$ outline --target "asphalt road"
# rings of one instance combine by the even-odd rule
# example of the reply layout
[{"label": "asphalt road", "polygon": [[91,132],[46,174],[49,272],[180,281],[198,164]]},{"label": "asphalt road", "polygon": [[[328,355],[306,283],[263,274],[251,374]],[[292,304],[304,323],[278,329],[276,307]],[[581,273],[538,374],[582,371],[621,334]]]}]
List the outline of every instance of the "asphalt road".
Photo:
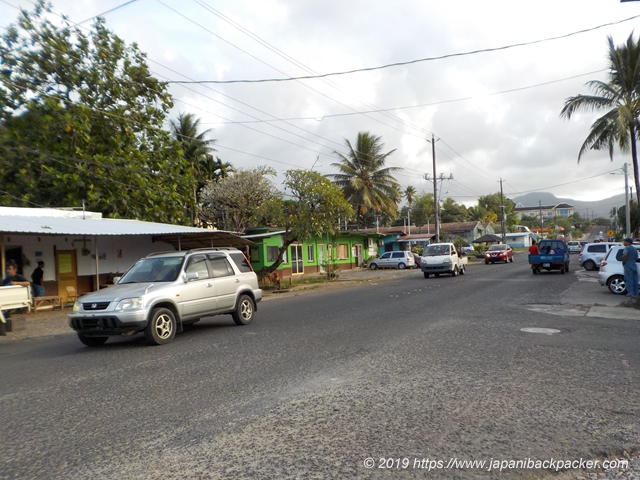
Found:
[{"label": "asphalt road", "polygon": [[[591,459],[636,450],[640,445],[640,322],[634,321],[551,315],[526,308],[531,304],[559,305],[565,291],[595,286],[578,282],[575,274],[546,273],[531,276],[524,254],[517,254],[513,264],[472,265],[465,276],[424,279],[419,270],[406,271],[398,278],[268,299],[260,304],[253,324],[238,328],[228,316],[203,320],[166,346],[148,347],[140,336],[112,340],[100,348],[84,348],[72,334],[0,345],[0,478],[185,479],[216,478],[485,478],[501,474],[487,471],[491,460]],[[448,466],[450,459],[487,461],[483,468],[425,469],[434,460]],[[554,328],[562,332],[551,335],[521,332],[524,327]],[[512,469],[510,475],[530,475],[530,470]],[[373,459],[374,468],[364,468],[367,458]]]}]

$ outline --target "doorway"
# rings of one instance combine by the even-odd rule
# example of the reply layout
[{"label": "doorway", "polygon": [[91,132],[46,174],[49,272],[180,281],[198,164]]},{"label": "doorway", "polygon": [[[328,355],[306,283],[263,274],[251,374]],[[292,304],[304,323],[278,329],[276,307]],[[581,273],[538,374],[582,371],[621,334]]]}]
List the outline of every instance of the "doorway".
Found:
[{"label": "doorway", "polygon": [[295,244],[291,246],[291,264],[292,274],[304,274],[303,255],[303,248],[301,244]]},{"label": "doorway", "polygon": [[67,286],[73,287],[77,295],[77,271],[76,250],[58,250],[56,253],[56,277],[58,285],[58,295],[66,299],[67,297]]}]

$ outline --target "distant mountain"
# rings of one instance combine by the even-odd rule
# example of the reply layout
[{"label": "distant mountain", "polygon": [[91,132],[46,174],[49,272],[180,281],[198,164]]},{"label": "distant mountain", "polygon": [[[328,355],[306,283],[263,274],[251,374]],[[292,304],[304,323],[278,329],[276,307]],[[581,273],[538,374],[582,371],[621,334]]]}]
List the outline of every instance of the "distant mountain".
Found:
[{"label": "distant mountain", "polygon": [[601,216],[609,219],[609,214],[612,208],[623,206],[625,202],[624,194],[620,194],[609,198],[596,201],[581,201],[568,198],[557,198],[554,194],[547,192],[533,192],[512,199],[516,204],[520,203],[527,207],[539,205],[540,201],[544,205],[563,203],[567,203],[574,206],[576,211],[583,217],[594,218]]}]

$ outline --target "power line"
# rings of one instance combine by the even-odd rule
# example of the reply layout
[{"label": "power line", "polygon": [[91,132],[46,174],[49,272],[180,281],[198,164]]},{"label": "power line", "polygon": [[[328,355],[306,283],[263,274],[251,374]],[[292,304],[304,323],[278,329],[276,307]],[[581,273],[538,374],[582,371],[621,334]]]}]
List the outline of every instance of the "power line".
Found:
[{"label": "power line", "polygon": [[345,75],[354,73],[379,70],[388,68],[444,59],[505,50],[525,46],[537,44],[562,39],[603,28],[609,26],[620,24],[640,17],[640,15],[636,15],[625,19],[596,26],[562,35],[526,42],[517,43],[499,47],[480,49],[471,51],[448,54],[440,56],[421,58],[403,62],[397,62],[378,66],[324,74],[294,77],[282,78],[243,80],[208,80],[189,82],[178,81],[173,83],[197,83],[201,84],[208,83],[222,84],[241,83],[256,83],[277,82],[294,81],[310,79],[325,78],[331,76]]},{"label": "power line", "polygon": [[[493,96],[540,87],[556,83],[606,71],[609,69],[601,69],[559,79],[526,86],[513,88],[485,94],[437,101],[427,103],[403,106],[372,110],[338,113],[312,117],[291,117],[282,119],[234,122],[229,123],[245,123],[268,122],[283,120],[293,121],[294,120],[310,120],[323,121],[324,119],[347,116],[362,114],[388,112],[398,110],[411,109],[471,100],[488,96]],[[431,132],[421,129],[419,129],[427,133]],[[224,121],[219,124],[226,124]]]},{"label": "power line", "polygon": [[514,192],[506,193],[509,195],[523,194],[527,193],[536,192],[542,190],[549,189],[557,187],[571,184],[576,183],[594,178],[608,174],[616,171],[620,169],[611,170],[591,176],[564,183],[554,185],[525,191]]}]

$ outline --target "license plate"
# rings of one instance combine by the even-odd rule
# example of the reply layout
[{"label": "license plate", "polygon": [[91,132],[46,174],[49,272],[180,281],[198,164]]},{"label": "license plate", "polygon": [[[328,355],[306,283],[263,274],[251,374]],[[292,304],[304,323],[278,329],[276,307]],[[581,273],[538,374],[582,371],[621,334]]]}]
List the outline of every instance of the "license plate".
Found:
[{"label": "license plate", "polygon": [[543,267],[550,267],[550,263],[543,263]]}]

